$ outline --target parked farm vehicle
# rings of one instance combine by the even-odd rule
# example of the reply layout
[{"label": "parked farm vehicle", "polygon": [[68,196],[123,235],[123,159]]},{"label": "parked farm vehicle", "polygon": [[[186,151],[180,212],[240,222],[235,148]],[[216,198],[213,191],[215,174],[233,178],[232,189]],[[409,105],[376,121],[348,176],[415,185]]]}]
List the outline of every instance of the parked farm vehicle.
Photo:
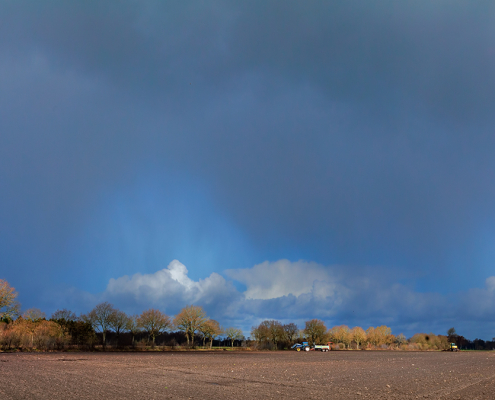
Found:
[{"label": "parked farm vehicle", "polygon": [[312,350],[325,352],[330,351],[330,344],[325,344],[327,345],[314,345]]},{"label": "parked farm vehicle", "polygon": [[296,350],[297,351],[319,351],[326,352],[331,350],[330,346],[331,342],[326,343],[328,344],[322,345],[316,345],[316,344],[311,347],[310,347],[308,342],[303,342],[301,343],[303,344],[299,343],[294,344],[291,348]]},{"label": "parked farm vehicle", "polygon": [[458,352],[459,350],[458,346],[454,343],[450,343],[450,347],[449,350],[454,352]]},{"label": "parked farm vehicle", "polygon": [[305,351],[309,351],[310,349],[309,343],[307,342],[302,342],[302,344],[298,343],[294,344],[291,348],[297,350],[295,351],[300,351],[304,350]]}]

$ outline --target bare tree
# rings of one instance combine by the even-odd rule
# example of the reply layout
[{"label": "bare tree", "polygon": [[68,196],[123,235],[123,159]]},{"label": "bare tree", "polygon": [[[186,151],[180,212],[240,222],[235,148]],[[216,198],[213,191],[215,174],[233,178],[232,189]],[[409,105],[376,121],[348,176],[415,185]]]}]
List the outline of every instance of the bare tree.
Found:
[{"label": "bare tree", "polygon": [[230,327],[226,329],[225,330],[225,334],[231,341],[231,347],[233,347],[235,339],[236,340],[241,340],[243,337],[242,331],[239,329],[231,327]]},{"label": "bare tree", "polygon": [[305,326],[304,333],[310,342],[310,344],[317,344],[320,342],[324,342],[327,330],[327,329],[323,321],[317,319],[313,319],[305,322]]},{"label": "bare tree", "polygon": [[174,326],[185,333],[188,346],[191,339],[191,345],[194,346],[194,335],[207,320],[206,314],[202,307],[198,306],[190,305],[192,306],[187,306],[182,309],[179,314],[176,315],[173,321]]},{"label": "bare tree", "polygon": [[448,329],[447,333],[448,339],[448,341],[452,343],[452,342],[456,342],[456,340],[458,336],[454,327],[453,327],[449,329]]},{"label": "bare tree", "polygon": [[107,302],[104,302],[99,304],[92,310],[87,314],[81,316],[82,320],[91,324],[96,331],[100,331],[102,334],[103,346],[106,347],[106,331],[110,328],[111,324],[111,319],[113,314],[115,310],[111,304]]},{"label": "bare tree", "polygon": [[132,346],[134,346],[135,336],[136,334],[140,332],[140,328],[138,324],[138,320],[139,316],[135,315],[131,315],[133,316],[129,316],[127,321],[126,330],[130,332],[131,333],[132,341]]},{"label": "bare tree", "polygon": [[251,335],[258,343],[260,346],[263,342],[268,340],[269,336],[269,332],[268,328],[266,324],[260,323],[261,324],[256,327],[252,327],[251,331]]},{"label": "bare tree", "polygon": [[153,346],[155,343],[155,337],[162,332],[163,332],[170,328],[172,324],[169,317],[160,311],[155,309],[150,309],[144,312],[138,317],[137,322],[138,326],[142,328],[147,332],[152,339]]},{"label": "bare tree", "polygon": [[401,334],[397,335],[396,340],[397,345],[399,346],[407,342],[407,339],[403,333],[399,333]]},{"label": "bare tree", "polygon": [[61,309],[63,310],[58,310],[53,313],[51,317],[52,320],[63,320],[67,322],[72,321],[76,321],[77,319],[76,315],[75,313],[71,311],[66,309]]},{"label": "bare tree", "polygon": [[39,322],[45,319],[45,314],[40,310],[36,308],[32,308],[27,310],[23,313],[22,318],[24,321],[23,327],[25,331],[29,333],[31,341],[31,347],[33,347],[34,339],[34,334],[37,328]]},{"label": "bare tree", "polygon": [[282,324],[278,321],[272,320],[266,321],[267,325],[269,334],[269,338],[272,342],[274,345],[276,349],[278,344],[284,338],[285,334]]},{"label": "bare tree", "polygon": [[119,340],[121,331],[125,330],[127,326],[129,318],[125,312],[118,310],[114,310],[110,318],[110,322],[109,324],[112,329],[116,332],[117,336],[117,341]]},{"label": "bare tree", "polygon": [[219,335],[222,334],[222,329],[219,323],[215,320],[212,319],[205,321],[199,329],[203,336],[203,346],[205,346],[205,340],[209,338],[210,344],[210,348],[212,348],[212,343],[214,338]]},{"label": "bare tree", "polygon": [[290,344],[293,344],[294,340],[299,333],[299,329],[295,323],[291,323],[283,325],[283,328],[285,335],[286,338]]},{"label": "bare tree", "polygon": [[274,320],[265,320],[260,323],[257,327],[252,327],[251,334],[255,339],[260,346],[263,341],[271,341],[276,348],[279,342],[283,340],[285,336],[284,326],[278,321]]},{"label": "bare tree", "polygon": [[27,310],[22,315],[25,320],[28,320],[32,322],[37,322],[43,319],[46,317],[45,313],[40,310],[36,308],[32,308]]},{"label": "bare tree", "polygon": [[7,318],[8,319],[12,319],[18,315],[20,306],[16,299],[18,295],[14,288],[10,286],[6,280],[0,279],[0,320]]}]

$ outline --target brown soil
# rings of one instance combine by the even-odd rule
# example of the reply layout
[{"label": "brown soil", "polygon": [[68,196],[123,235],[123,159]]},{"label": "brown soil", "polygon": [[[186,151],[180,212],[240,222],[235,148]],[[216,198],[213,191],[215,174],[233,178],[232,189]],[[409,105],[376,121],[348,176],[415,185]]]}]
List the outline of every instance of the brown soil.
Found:
[{"label": "brown soil", "polygon": [[192,398],[225,399],[413,399],[420,398],[443,399],[495,399],[495,352],[388,352],[382,351],[300,352],[226,352],[107,353],[0,353],[0,399],[132,399],[188,399]]}]

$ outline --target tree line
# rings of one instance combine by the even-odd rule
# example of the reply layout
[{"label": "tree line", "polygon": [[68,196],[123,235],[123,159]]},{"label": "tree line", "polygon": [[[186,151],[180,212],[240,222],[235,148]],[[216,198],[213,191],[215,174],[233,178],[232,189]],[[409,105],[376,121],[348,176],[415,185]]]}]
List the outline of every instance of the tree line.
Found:
[{"label": "tree line", "polygon": [[[99,304],[87,314],[82,314],[78,319],[92,326],[94,330],[101,333],[103,346],[106,346],[106,332],[111,331],[116,333],[118,338],[121,332],[130,332],[134,345],[135,336],[141,332],[145,332],[153,346],[155,345],[156,337],[165,332],[170,332],[176,329],[184,334],[187,346],[195,346],[195,337],[200,336],[204,347],[208,341],[210,349],[214,339],[221,335],[225,336],[230,339],[233,347],[234,341],[242,338],[242,331],[232,327],[222,328],[218,321],[208,317],[202,307],[191,305],[185,306],[173,319],[156,308],[143,311],[140,315],[128,315],[122,311],[115,309],[108,301]],[[62,324],[66,319],[66,310],[55,312],[51,319]]]},{"label": "tree line", "polygon": [[241,330],[234,327],[222,328],[217,320],[209,318],[201,306],[188,305],[172,318],[159,310],[151,308],[138,315],[128,315],[107,302],[103,302],[97,305],[89,312],[78,316],[68,309],[56,310],[48,320],[44,313],[37,309],[30,309],[21,314],[16,291],[4,280],[0,280],[0,347],[10,349],[17,348],[60,349],[72,346],[83,348],[93,348],[100,342],[104,349],[108,343],[107,336],[112,335],[114,344],[118,346],[124,343],[122,336],[130,337],[130,345],[135,346],[137,337],[155,347],[157,337],[167,333],[171,343],[178,344],[185,338],[186,346],[195,346],[199,339],[204,347],[212,347],[215,338],[225,337],[233,348],[234,343],[244,338]]},{"label": "tree line", "polygon": [[[184,344],[189,347],[193,347],[201,342],[203,346],[211,348],[214,340],[221,335],[227,338],[232,347],[236,341],[244,338],[241,330],[231,327],[225,329],[215,320],[208,318],[202,307],[191,305],[185,307],[173,318],[156,309],[148,309],[137,315],[129,315],[115,308],[108,301],[99,304],[88,313],[77,316],[70,310],[56,310],[48,321],[45,315],[39,309],[30,309],[15,318],[3,318],[0,322],[0,348],[9,349],[33,349],[48,350],[53,349],[60,350],[68,348],[93,349],[100,344],[106,350],[109,341],[108,336],[112,336],[112,347],[122,348],[126,346],[134,347],[141,345],[155,347],[157,337],[166,335],[165,339],[172,345]],[[139,345],[135,338],[140,338]]]},{"label": "tree line", "polygon": [[362,328],[357,326],[351,329],[345,325],[336,326],[328,330],[323,320],[313,319],[305,322],[304,329],[299,329],[295,323],[284,324],[275,320],[266,320],[251,328],[251,336],[255,341],[259,349],[277,349],[289,347],[296,342],[308,341],[310,345],[327,343],[330,342],[336,347],[340,349],[348,349],[353,344],[356,349],[360,349],[364,345],[376,347],[384,346],[399,345],[407,341],[403,334],[396,336],[392,335],[390,328],[385,326],[373,327],[369,327],[366,331]]},{"label": "tree line", "polygon": [[103,302],[97,305],[89,312],[78,316],[70,310],[56,310],[48,320],[44,313],[37,309],[30,309],[21,314],[16,291],[4,280],[0,279],[0,349],[33,348],[45,350],[50,349],[63,349],[71,346],[84,349],[93,349],[98,345],[107,346],[109,335],[113,346],[121,347],[127,345],[134,347],[138,344],[155,346],[159,336],[162,344],[194,346],[199,345],[212,348],[214,340],[222,340],[222,344],[228,343],[232,346],[241,341],[247,346],[259,349],[287,349],[297,342],[308,341],[310,345],[331,342],[333,349],[364,349],[444,350],[449,348],[449,343],[455,343],[462,349],[495,349],[495,337],[491,342],[478,339],[471,341],[456,333],[454,328],[449,329],[446,335],[439,335],[419,333],[408,339],[402,334],[393,335],[390,328],[386,326],[370,327],[366,330],[358,326],[351,328],[343,324],[328,329],[323,321],[314,319],[305,322],[304,328],[300,329],[295,323],[284,324],[275,320],[266,320],[251,328],[251,335],[246,341],[241,330],[234,327],[222,328],[218,321],[208,317],[201,306],[187,305],[173,318],[156,309],[151,308],[138,315],[128,315],[107,302]]},{"label": "tree line", "polygon": [[450,348],[450,343],[455,343],[460,349],[495,350],[495,338],[490,341],[485,341],[478,339],[471,341],[456,333],[455,328],[451,328],[447,331],[447,335],[436,335],[432,333],[418,333],[407,339],[404,334],[393,335],[389,326],[370,327],[365,330],[358,326],[350,328],[346,325],[340,325],[327,329],[324,322],[318,319],[313,319],[305,322],[304,329],[299,329],[295,323],[284,324],[275,320],[266,320],[251,328],[251,337],[258,349],[281,349],[288,348],[297,342],[308,341],[309,345],[331,343],[332,348],[341,350],[352,349],[391,349],[414,350],[446,350]]}]

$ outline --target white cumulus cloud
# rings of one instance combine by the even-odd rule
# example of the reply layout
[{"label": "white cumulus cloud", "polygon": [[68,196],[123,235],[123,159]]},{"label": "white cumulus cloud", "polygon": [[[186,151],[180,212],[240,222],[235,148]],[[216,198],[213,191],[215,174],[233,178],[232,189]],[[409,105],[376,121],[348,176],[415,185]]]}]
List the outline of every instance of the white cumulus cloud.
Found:
[{"label": "white cumulus cloud", "polygon": [[140,312],[150,307],[155,307],[172,315],[188,304],[202,305],[210,317],[217,319],[223,324],[241,327],[247,335],[250,328],[265,319],[275,319],[284,322],[296,322],[303,328],[304,321],[314,318],[323,319],[329,327],[342,324],[367,327],[385,324],[392,327],[395,333],[413,334],[420,331],[442,333],[452,326],[466,336],[470,336],[471,321],[485,321],[487,335],[495,325],[492,321],[495,316],[495,276],[487,277],[484,288],[473,288],[467,291],[448,294],[418,292],[413,286],[397,282],[391,271],[375,268],[375,274],[363,273],[363,267],[325,266],[313,262],[281,260],[270,262],[266,261],[251,268],[225,270],[227,276],[244,284],[247,288],[243,293],[239,292],[232,283],[216,273],[197,281],[190,278],[186,266],[177,260],[173,260],[167,267],[154,273],[125,276],[110,280],[105,291],[96,295],[72,290],[65,294],[80,304],[84,303],[89,309],[101,301],[107,301],[126,311]]},{"label": "white cumulus cloud", "polygon": [[273,262],[266,261],[251,268],[241,269],[230,269],[225,271],[226,275],[246,285],[247,289],[244,293],[247,299],[259,299],[264,300],[276,298],[289,295],[299,296],[313,291],[315,282],[325,282],[325,288],[323,293],[320,289],[316,294],[321,297],[335,296],[342,287],[337,284],[336,276],[333,271],[321,265],[314,262],[300,261],[294,262],[285,259]]},{"label": "white cumulus cloud", "polygon": [[136,274],[130,277],[126,275],[115,279],[110,279],[103,296],[112,299],[126,298],[127,302],[132,301],[138,304],[163,305],[176,309],[177,305],[196,304],[214,304],[223,301],[226,296],[230,298],[235,297],[236,289],[220,275],[213,272],[209,277],[195,281],[189,278],[186,266],[177,260],[173,260],[167,267],[152,274]]}]

